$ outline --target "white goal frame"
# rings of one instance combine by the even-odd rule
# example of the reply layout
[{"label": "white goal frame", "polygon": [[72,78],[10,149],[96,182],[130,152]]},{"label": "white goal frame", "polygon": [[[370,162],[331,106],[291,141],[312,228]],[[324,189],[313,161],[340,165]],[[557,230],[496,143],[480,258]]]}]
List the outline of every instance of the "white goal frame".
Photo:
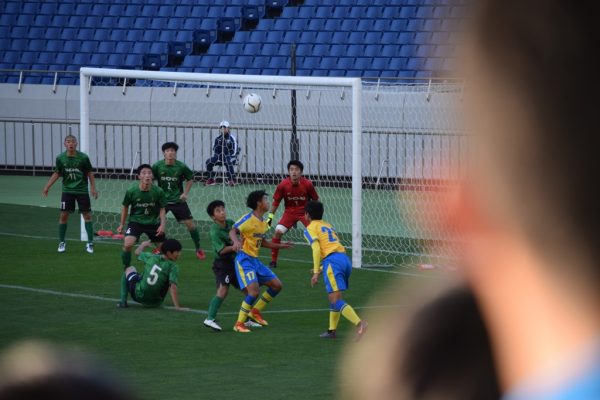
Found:
[{"label": "white goal frame", "polygon": [[[82,152],[89,153],[89,95],[91,91],[91,77],[98,77],[155,80],[178,82],[219,83],[234,84],[262,84],[301,85],[347,87],[351,89],[352,97],[352,229],[352,265],[356,268],[362,268],[362,223],[361,218],[362,196],[362,159],[361,152],[362,144],[361,105],[362,83],[361,78],[276,76],[256,75],[240,75],[170,72],[95,68],[82,67],[80,71],[80,148]],[[81,223],[81,240],[86,242],[87,236],[82,218]]]}]

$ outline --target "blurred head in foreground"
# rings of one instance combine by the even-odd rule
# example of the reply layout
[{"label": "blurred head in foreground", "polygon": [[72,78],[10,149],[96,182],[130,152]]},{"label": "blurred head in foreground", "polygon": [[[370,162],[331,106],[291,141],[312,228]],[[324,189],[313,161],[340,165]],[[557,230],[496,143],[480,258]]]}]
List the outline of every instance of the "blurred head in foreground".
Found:
[{"label": "blurred head in foreground", "polygon": [[137,398],[107,369],[96,361],[83,353],[61,349],[44,342],[21,342],[5,350],[0,356],[0,400],[50,399],[71,400],[81,399],[102,400],[129,400]]},{"label": "blurred head in foreground", "polygon": [[[408,317],[386,325],[378,339],[374,333],[370,336],[381,343],[367,351],[356,348],[348,360],[376,364],[377,377],[367,374],[358,386],[383,393],[381,398],[457,399],[496,398],[502,393],[507,399],[567,398],[571,399],[600,398],[600,294],[599,197],[595,185],[599,175],[596,137],[600,120],[597,79],[599,34],[593,2],[479,0],[470,11],[461,53],[462,75],[467,78],[464,99],[466,130],[472,134],[470,176],[449,204],[450,227],[466,240],[462,249],[463,281]],[[350,389],[348,398],[367,398],[367,391]]]}]

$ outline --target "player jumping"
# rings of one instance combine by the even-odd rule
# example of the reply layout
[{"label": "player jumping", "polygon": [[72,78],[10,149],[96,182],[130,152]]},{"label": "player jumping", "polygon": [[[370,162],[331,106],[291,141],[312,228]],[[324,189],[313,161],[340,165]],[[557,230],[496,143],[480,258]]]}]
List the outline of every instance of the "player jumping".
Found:
[{"label": "player jumping", "polygon": [[[311,181],[302,176],[304,167],[303,163],[297,160],[291,160],[287,166],[289,176],[280,182],[275,191],[271,208],[266,221],[270,228],[274,215],[282,199],[284,200],[284,211],[283,215],[277,224],[275,230],[272,240],[273,243],[277,244],[281,242],[281,237],[299,221],[306,227],[308,224],[304,216],[304,207],[309,200],[318,200],[318,195]],[[270,268],[277,268],[278,248],[272,248],[271,253],[271,259]]]}]

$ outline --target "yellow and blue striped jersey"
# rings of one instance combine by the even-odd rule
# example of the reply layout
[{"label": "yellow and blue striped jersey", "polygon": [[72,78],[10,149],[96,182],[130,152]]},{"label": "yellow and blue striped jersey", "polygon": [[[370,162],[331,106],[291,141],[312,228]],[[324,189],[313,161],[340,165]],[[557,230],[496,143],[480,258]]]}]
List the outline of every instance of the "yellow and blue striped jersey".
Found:
[{"label": "yellow and blue striped jersey", "polygon": [[243,243],[242,251],[252,257],[258,257],[262,241],[265,237],[268,227],[267,223],[263,219],[259,218],[251,212],[250,212],[239,219],[233,226],[240,232]]},{"label": "yellow and blue striped jersey", "polygon": [[332,226],[328,223],[322,220],[313,220],[304,231],[304,235],[308,243],[312,245],[317,240],[320,246],[321,260],[333,253],[345,253],[345,248],[341,244],[337,235]]}]

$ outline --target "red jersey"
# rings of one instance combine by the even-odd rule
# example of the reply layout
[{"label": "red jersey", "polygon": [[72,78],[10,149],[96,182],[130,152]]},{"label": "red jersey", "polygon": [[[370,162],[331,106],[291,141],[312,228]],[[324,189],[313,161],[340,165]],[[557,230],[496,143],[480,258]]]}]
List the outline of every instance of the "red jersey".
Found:
[{"label": "red jersey", "polygon": [[273,196],[273,206],[278,206],[283,198],[284,202],[285,212],[289,212],[303,214],[306,203],[310,200],[318,200],[318,196],[312,183],[308,178],[301,177],[297,185],[293,185],[290,177],[287,177],[278,185]]}]

